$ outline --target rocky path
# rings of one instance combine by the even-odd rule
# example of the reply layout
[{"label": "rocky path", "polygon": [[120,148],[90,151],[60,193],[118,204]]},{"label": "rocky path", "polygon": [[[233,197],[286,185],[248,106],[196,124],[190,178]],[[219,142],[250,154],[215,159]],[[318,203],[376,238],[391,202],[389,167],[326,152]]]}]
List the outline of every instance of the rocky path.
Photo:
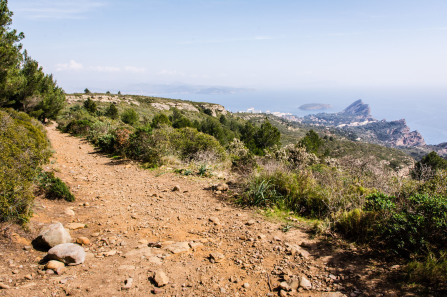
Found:
[{"label": "rocky path", "polygon": [[[45,225],[59,221],[70,230],[72,238],[87,237],[85,248],[88,256],[82,265],[68,266],[62,275],[48,275],[38,263],[45,254],[31,248],[26,235],[13,234],[14,241],[0,253],[0,284],[9,288],[0,289],[0,296],[149,296],[153,294],[165,296],[344,296],[342,292],[349,296],[375,296],[359,291],[355,286],[343,287],[347,279],[356,275],[341,274],[340,270],[328,267],[332,257],[321,254],[318,244],[303,231],[295,228],[285,233],[281,229],[281,225],[267,221],[253,211],[240,209],[227,204],[208,188],[214,181],[208,179],[144,170],[134,164],[113,160],[95,152],[94,148],[83,140],[60,133],[53,126],[48,128],[48,135],[55,151],[52,167],[58,176],[70,186],[77,199],[74,203],[37,199],[35,213],[30,225],[34,236]],[[11,254],[11,246],[17,248],[17,253]]]}]

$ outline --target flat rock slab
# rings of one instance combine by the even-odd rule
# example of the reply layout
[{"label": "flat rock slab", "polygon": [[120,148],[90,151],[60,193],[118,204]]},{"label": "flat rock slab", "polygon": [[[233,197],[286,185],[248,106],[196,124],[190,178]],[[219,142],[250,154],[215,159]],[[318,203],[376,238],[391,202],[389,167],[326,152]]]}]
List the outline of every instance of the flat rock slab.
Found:
[{"label": "flat rock slab", "polygon": [[66,227],[71,230],[73,230],[82,229],[86,227],[86,225],[81,223],[69,223],[65,225],[67,226]]},{"label": "flat rock slab", "polygon": [[129,258],[140,258],[144,256],[145,257],[149,257],[153,256],[153,252],[152,248],[146,247],[145,248],[135,249],[128,252],[124,255],[124,257]]},{"label": "flat rock slab", "polygon": [[165,247],[166,250],[172,252],[170,253],[176,254],[186,252],[190,250],[190,246],[188,242],[178,242],[173,244],[172,244]]},{"label": "flat rock slab", "polygon": [[75,265],[82,264],[85,260],[86,254],[83,248],[79,245],[72,243],[63,243],[65,244],[60,244],[50,249],[46,257],[50,260],[56,260],[64,263],[68,265]]}]

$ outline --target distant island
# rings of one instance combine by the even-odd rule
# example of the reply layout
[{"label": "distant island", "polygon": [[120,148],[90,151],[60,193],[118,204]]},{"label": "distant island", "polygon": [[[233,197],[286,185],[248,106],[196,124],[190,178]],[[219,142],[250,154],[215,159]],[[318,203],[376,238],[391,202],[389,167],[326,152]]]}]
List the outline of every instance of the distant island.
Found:
[{"label": "distant island", "polygon": [[323,110],[330,109],[332,106],[329,104],[311,103],[309,104],[305,104],[300,106],[299,109],[302,110],[308,111],[313,110]]}]

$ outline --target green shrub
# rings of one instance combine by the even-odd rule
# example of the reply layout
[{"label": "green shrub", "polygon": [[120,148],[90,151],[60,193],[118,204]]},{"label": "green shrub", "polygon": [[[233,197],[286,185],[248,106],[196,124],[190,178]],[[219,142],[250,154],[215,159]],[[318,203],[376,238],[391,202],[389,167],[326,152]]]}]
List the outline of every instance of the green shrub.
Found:
[{"label": "green shrub", "polygon": [[361,209],[357,208],[350,211],[344,212],[341,214],[336,223],[336,227],[337,231],[352,240],[360,242],[364,242],[369,239],[373,217],[370,213],[364,211]]},{"label": "green shrub", "polygon": [[447,251],[444,250],[439,253],[439,256],[434,255],[436,254],[431,253],[422,261],[413,261],[408,264],[405,269],[408,274],[408,278],[410,282],[419,283],[435,287],[438,290],[442,290],[447,291]]},{"label": "green shrub", "polygon": [[438,196],[442,196],[447,197],[447,170],[443,170],[439,169],[433,175],[430,179],[420,184],[416,191],[417,193]]},{"label": "green shrub", "polygon": [[75,198],[66,184],[60,179],[54,176],[54,172],[41,172],[40,175],[39,186],[42,191],[45,192],[45,196],[47,199],[56,200],[62,199],[71,202],[75,201]]},{"label": "green shrub", "polygon": [[24,113],[11,110],[0,110],[0,217],[0,221],[13,221],[24,224],[28,221],[32,212],[33,193],[32,188],[33,182],[37,175],[39,166],[47,162],[51,154],[45,132],[42,126],[37,122]]},{"label": "green shrub", "polygon": [[280,140],[281,134],[279,130],[275,127],[266,119],[259,128],[248,122],[242,127],[240,128],[241,132],[241,139],[245,144],[248,149],[255,155],[265,155],[265,150],[280,144]]},{"label": "green shrub", "polygon": [[193,128],[185,127],[187,128],[176,129],[170,133],[169,138],[169,142],[173,150],[177,152],[180,158],[187,161],[200,159],[200,155],[206,153],[212,155],[217,161],[222,161],[226,158],[226,154],[224,148],[220,144],[215,138],[211,136],[198,131]]},{"label": "green shrub", "polygon": [[[329,214],[327,197],[321,194],[321,188],[308,172],[293,173],[280,168],[270,172],[264,172],[259,176],[254,177],[249,183],[246,191],[242,196],[242,201],[252,205],[253,201],[262,206],[270,206],[273,204],[296,212],[309,217],[323,217]],[[268,194],[259,196],[257,193],[264,193]],[[262,204],[257,202],[262,200]]]},{"label": "green shrub", "polygon": [[82,103],[84,107],[89,113],[94,114],[95,114],[97,110],[97,106],[96,102],[94,102],[90,97]]},{"label": "green shrub", "polygon": [[388,196],[381,194],[374,194],[369,196],[364,210],[372,212],[375,216],[375,220],[372,227],[372,232],[371,236],[378,238],[378,243],[395,254],[407,257],[413,254],[426,254],[430,251],[435,251],[447,247],[447,198],[440,196],[433,196],[417,194],[406,198],[402,198],[398,199],[392,196]]},{"label": "green shrub", "polygon": [[307,132],[305,136],[300,142],[300,146],[305,147],[308,153],[318,154],[320,148],[323,142],[319,135],[312,129]]},{"label": "green shrub", "polygon": [[116,138],[114,134],[106,133],[108,134],[104,134],[98,137],[96,145],[104,152],[108,153],[112,153],[116,150],[115,149]]},{"label": "green shrub", "polygon": [[146,166],[151,167],[156,167],[162,165],[162,158],[163,152],[160,148],[161,144],[161,138],[158,143],[151,130],[137,129],[134,133],[129,136],[128,143],[126,149],[126,156],[135,160],[145,163]]},{"label": "green shrub", "polygon": [[161,128],[161,126],[166,125],[170,126],[171,125],[171,121],[169,120],[168,116],[163,113],[158,113],[160,114],[155,115],[153,119],[152,118],[151,127],[154,128]]},{"label": "green shrub", "polygon": [[234,138],[232,142],[228,145],[228,151],[231,159],[232,165],[232,170],[238,172],[242,174],[247,174],[251,173],[256,166],[256,161],[253,155],[245,146],[243,142],[236,138]]},{"label": "green shrub", "polygon": [[82,119],[80,120],[75,120],[71,121],[64,127],[62,129],[63,132],[72,134],[78,136],[84,136],[88,134],[91,129],[91,125],[92,127],[93,123],[94,122],[89,119]]},{"label": "green shrub", "polygon": [[108,107],[105,112],[105,114],[106,116],[111,118],[112,119],[118,119],[119,115],[118,109],[114,103],[110,103]]},{"label": "green shrub", "polygon": [[254,178],[250,183],[248,187],[244,193],[238,198],[238,203],[245,205],[260,207],[270,207],[277,206],[279,201],[283,200],[283,197],[277,193],[273,185],[269,181],[262,178]]},{"label": "green shrub", "polygon": [[139,119],[139,116],[137,112],[132,108],[127,108],[121,115],[121,119],[123,122],[132,126],[138,123]]}]

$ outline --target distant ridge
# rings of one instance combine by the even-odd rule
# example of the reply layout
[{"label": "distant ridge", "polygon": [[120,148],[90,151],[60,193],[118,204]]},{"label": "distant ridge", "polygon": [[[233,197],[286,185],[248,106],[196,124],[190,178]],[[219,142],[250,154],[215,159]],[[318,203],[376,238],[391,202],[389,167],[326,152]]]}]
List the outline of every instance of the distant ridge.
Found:
[{"label": "distant ridge", "polygon": [[323,110],[330,109],[332,106],[329,104],[313,103],[309,103],[311,104],[304,104],[300,106],[299,107],[300,110],[307,110],[305,111],[314,110]]},{"label": "distant ridge", "polygon": [[366,118],[370,118],[371,116],[371,110],[368,104],[363,103],[362,99],[359,99],[347,107],[342,113],[346,115],[357,116],[357,117],[362,116]]}]

